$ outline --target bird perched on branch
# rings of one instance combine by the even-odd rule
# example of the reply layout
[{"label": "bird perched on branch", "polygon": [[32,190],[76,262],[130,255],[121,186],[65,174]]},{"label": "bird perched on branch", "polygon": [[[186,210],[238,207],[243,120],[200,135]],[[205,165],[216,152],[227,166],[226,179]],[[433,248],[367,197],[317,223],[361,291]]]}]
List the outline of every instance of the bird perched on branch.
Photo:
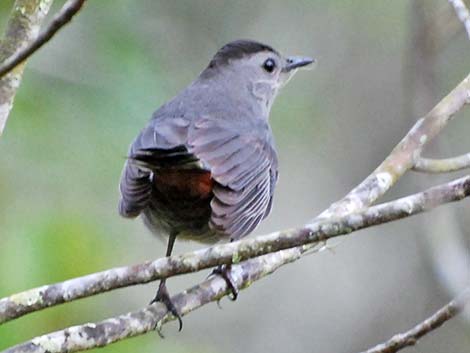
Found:
[{"label": "bird perched on branch", "polygon": [[[220,49],[198,77],[175,97],[155,111],[151,119],[131,145],[121,178],[119,211],[122,216],[132,218],[141,215],[146,226],[155,234],[169,236],[166,256],[170,256],[176,238],[190,239],[210,244],[221,239],[237,240],[251,233],[262,220],[270,213],[275,186],[278,178],[278,162],[272,134],[268,119],[271,107],[279,90],[298,69],[312,63],[313,59],[306,57],[284,57],[270,46],[251,40],[238,40],[227,44]],[[161,301],[179,321],[181,331],[182,323],[181,318],[168,293],[165,279],[161,279],[157,294],[152,302]],[[222,266],[217,271],[225,280],[236,299],[237,289],[230,277],[230,266]]]}]

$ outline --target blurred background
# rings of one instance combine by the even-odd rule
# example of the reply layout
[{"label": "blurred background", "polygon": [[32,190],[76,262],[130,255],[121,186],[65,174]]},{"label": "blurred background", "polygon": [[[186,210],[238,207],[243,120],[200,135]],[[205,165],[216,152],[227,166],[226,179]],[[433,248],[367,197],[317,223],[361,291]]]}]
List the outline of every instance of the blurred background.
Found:
[{"label": "blurred background", "polygon": [[[280,157],[280,179],[271,216],[256,230],[255,235],[304,224],[356,185],[383,160],[414,123],[469,73],[470,42],[446,0],[347,1],[302,0],[218,1],[212,0],[158,1],[102,0],[88,2],[77,18],[30,60],[0,146],[0,297],[38,286],[118,266],[138,263],[163,256],[166,247],[137,221],[122,219],[117,214],[118,182],[128,145],[150,117],[153,111],[196,77],[220,46],[237,38],[253,38],[270,44],[285,54],[313,56],[319,60],[315,71],[300,71],[279,96],[270,115]],[[241,293],[237,302],[222,300],[222,311],[213,303],[184,318],[184,331],[178,334],[175,322],[164,327],[165,340],[161,340],[155,332],[106,347],[100,352],[154,352],[158,350],[170,352],[357,352],[383,341],[425,319],[470,282],[470,205],[468,200],[443,207],[418,217],[360,232],[332,240],[334,250],[308,256],[280,270]],[[158,283],[118,290],[36,313],[0,326],[0,349],[66,326],[99,320],[143,307],[154,295]],[[409,352],[470,352],[470,322],[462,315],[425,338]],[[467,107],[426,152],[426,156],[445,157],[470,151],[470,111]],[[387,199],[398,197],[458,176],[426,176],[411,173],[403,178]],[[169,289],[173,294],[202,280],[209,271],[169,280]],[[3,29],[14,1],[0,1],[0,24]],[[196,243],[176,243],[175,253],[202,247]],[[56,0],[51,15],[64,3]]]}]

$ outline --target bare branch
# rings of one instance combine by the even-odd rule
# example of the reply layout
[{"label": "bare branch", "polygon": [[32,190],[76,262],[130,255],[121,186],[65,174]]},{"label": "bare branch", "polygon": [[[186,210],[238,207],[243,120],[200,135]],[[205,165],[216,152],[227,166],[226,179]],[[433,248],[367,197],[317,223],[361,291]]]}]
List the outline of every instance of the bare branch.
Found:
[{"label": "bare branch", "polygon": [[[4,51],[0,48],[0,58],[2,62],[0,66],[0,135],[3,131],[13,103],[13,99],[20,82],[24,65],[22,65],[16,70],[5,76],[8,73],[21,64],[30,56],[52,38],[63,26],[69,22],[72,18],[81,8],[86,0],[68,0],[57,14],[53,18],[48,27],[44,30],[34,39],[40,24],[46,15],[53,0],[16,0],[14,10],[7,31],[6,37],[1,46],[9,46],[8,50]],[[28,34],[28,28],[19,29],[18,25],[26,25],[30,26]],[[23,38],[19,37],[21,32],[25,32]],[[33,9],[30,15],[25,15]]]},{"label": "bare branch", "polygon": [[[425,117],[421,118],[381,165],[357,187],[350,192],[346,197],[334,204],[317,218],[317,221],[327,218],[338,219],[342,216],[357,212],[368,206],[387,191],[402,175],[414,165],[414,160],[419,156],[424,145],[432,138],[438,134],[454,114],[466,104],[470,103],[470,78],[467,77],[429,113]],[[244,278],[251,278],[259,273],[263,273],[267,262],[271,268],[276,268],[296,260],[303,254],[312,249],[315,244],[310,244],[255,258],[250,260],[235,268],[244,270],[240,275]],[[118,327],[113,331],[109,328],[105,331],[95,331],[95,324],[89,324],[86,329],[95,336],[94,343],[86,342],[91,347],[108,344],[103,342],[114,342],[122,338],[115,336],[113,332],[120,332]],[[21,348],[9,352],[30,351],[24,349],[35,346],[38,352],[44,351],[32,342],[49,342],[47,335],[42,338],[37,338],[28,344],[17,346]],[[201,297],[191,297],[198,305],[220,297],[220,291],[209,299]],[[147,320],[148,311],[143,310],[134,314]],[[318,223],[312,223],[305,228],[309,231],[303,235],[309,239],[311,232],[311,227]],[[136,329],[140,334],[148,331],[148,320],[143,325],[147,328],[142,332],[142,326]],[[116,323],[116,317],[101,324]],[[126,331],[123,337],[129,337],[133,334]],[[283,233],[285,237],[294,236],[289,232]],[[241,258],[229,259],[234,263],[241,260]],[[128,316],[119,316],[119,320]],[[61,352],[58,347],[54,352]],[[183,294],[182,301],[187,297]],[[414,208],[408,206],[408,211]],[[74,348],[75,351],[83,348]],[[68,332],[66,337],[71,337]],[[223,289],[224,293],[226,289],[224,285]],[[187,312],[183,308],[182,313]]]},{"label": "bare branch", "polygon": [[408,331],[394,336],[389,340],[363,352],[364,353],[394,353],[406,347],[415,345],[420,338],[436,329],[455,316],[463,310],[465,306],[469,304],[470,300],[470,287],[468,287],[456,298],[436,312],[431,316]]},{"label": "bare branch", "polygon": [[456,13],[460,21],[463,23],[467,33],[468,38],[470,39],[470,13],[465,4],[462,0],[448,0],[450,4],[454,7]]},{"label": "bare branch", "polygon": [[[137,311],[116,317],[107,319],[98,323],[90,323],[73,327],[53,333],[37,337],[30,341],[8,349],[2,353],[36,353],[74,352],[108,345],[121,340],[146,333],[154,329],[156,325],[160,325],[174,319],[169,315],[164,304],[157,303]],[[299,259],[302,253],[298,248],[259,257],[232,267],[231,274],[233,281],[240,290],[247,287],[255,281],[273,272],[284,264]],[[172,301],[180,313],[184,315],[206,304],[220,299],[229,292],[225,281],[218,276],[213,276],[202,283],[172,297]]]},{"label": "bare branch", "polygon": [[[47,14],[53,1],[54,0],[16,0],[7,25],[4,37],[0,43],[0,62],[5,60],[27,44],[33,41],[39,30],[40,26]],[[0,78],[0,135],[2,134],[9,114],[11,110],[16,92],[21,82],[24,65],[20,65],[8,75]]]},{"label": "bare branch", "polygon": [[[75,326],[38,337],[32,340],[8,349],[2,353],[40,353],[73,352],[105,346],[124,339],[144,334],[174,319],[167,311],[163,304],[157,303],[137,311],[98,322]],[[418,339],[435,329],[460,312],[470,300],[470,289],[467,289],[457,298],[411,330],[403,334],[395,336],[390,340],[367,351],[367,353],[392,353],[416,343]],[[301,257],[303,253],[296,248],[278,252],[247,261],[239,265],[233,265],[232,274],[234,282],[239,289],[243,289],[249,286],[254,282],[274,272],[286,261],[292,261]],[[229,292],[225,281],[216,275],[201,283],[171,298],[181,315],[185,315],[198,308],[213,301],[219,300]],[[297,258],[292,257],[292,251],[296,252]],[[261,261],[264,266],[258,266]]]},{"label": "bare branch", "polygon": [[2,77],[30,56],[47,42],[66,24],[71,21],[72,17],[80,10],[85,1],[86,0],[68,0],[57,14],[53,18],[51,22],[46,29],[43,30],[34,40],[11,56],[4,60],[0,67],[0,77]]},{"label": "bare branch", "polygon": [[470,153],[466,153],[466,154],[455,157],[443,159],[430,159],[421,157],[417,158],[414,165],[413,170],[418,172],[433,173],[445,173],[459,171],[470,167]]},{"label": "bare branch", "polygon": [[250,238],[227,244],[219,245],[180,255],[163,258],[135,266],[117,268],[73,279],[63,282],[32,289],[0,300],[0,324],[31,312],[55,305],[100,293],[127,286],[144,283],[181,274],[193,272],[223,264],[237,263],[259,256],[298,246],[323,242],[333,237],[350,233],[361,229],[411,216],[429,210],[445,203],[457,201],[470,195],[470,175],[446,184],[441,185],[416,194],[370,208],[358,213],[343,216],[338,219],[319,221],[306,227],[279,232],[254,238]]},{"label": "bare branch", "polygon": [[[381,165],[373,173],[341,200],[334,204],[308,225],[302,228],[272,234],[231,244],[217,246],[191,253],[128,268],[115,269],[111,275],[125,276],[124,281],[135,281],[145,276],[145,282],[162,277],[189,272],[223,263],[245,262],[233,266],[232,275],[237,287],[244,288],[283,265],[298,259],[320,241],[366,227],[411,215],[437,206],[442,203],[460,199],[468,195],[469,187],[469,176],[445,185],[434,188],[422,193],[366,209],[394,185],[401,176],[415,165],[424,145],[439,133],[457,111],[465,104],[470,103],[470,80],[468,76],[425,117],[421,118]],[[156,304],[138,311],[99,322],[78,326],[39,337],[4,352],[72,352],[102,346],[152,330],[158,322],[162,324],[174,318],[168,314],[164,305]],[[74,281],[89,279],[98,287],[87,292],[77,287],[75,292],[55,287],[59,292],[49,304],[41,297],[52,285],[18,294],[0,301],[0,308],[4,304],[5,321],[48,306],[120,287],[112,282],[106,282],[105,276],[97,285],[93,276],[106,274],[106,272],[64,282],[70,284]],[[220,299],[227,293],[226,282],[216,277],[212,278],[172,298],[182,316],[209,302]],[[198,256],[199,252],[206,256],[202,261]],[[164,265],[155,263],[164,260],[168,262]],[[169,272],[173,265],[176,272]],[[38,304],[42,299],[47,305]],[[254,255],[258,257],[245,261]],[[124,273],[130,269],[136,272]],[[458,1],[448,0],[453,4]],[[144,282],[134,282],[127,285]]]},{"label": "bare branch", "polygon": [[319,216],[325,218],[347,214],[362,209],[373,203],[390,189],[403,174],[414,166],[416,158],[420,156],[423,146],[431,140],[445,127],[453,115],[461,109],[466,104],[470,104],[470,75],[468,75],[459,85],[444,98],[425,116],[417,121],[417,122],[408,133],[393,150],[389,156],[380,164],[378,168],[343,198],[339,201],[333,204]]}]

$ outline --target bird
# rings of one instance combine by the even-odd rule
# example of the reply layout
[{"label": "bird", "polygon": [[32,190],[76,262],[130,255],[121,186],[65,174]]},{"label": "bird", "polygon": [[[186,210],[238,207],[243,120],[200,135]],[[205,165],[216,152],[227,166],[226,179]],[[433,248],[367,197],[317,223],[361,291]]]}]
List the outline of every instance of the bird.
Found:
[{"label": "bird", "polygon": [[[140,216],[151,232],[159,236],[168,237],[166,256],[170,256],[176,239],[187,239],[209,244],[225,239],[235,241],[251,233],[270,212],[272,208],[274,191],[278,178],[278,159],[271,128],[268,120],[272,105],[279,91],[299,68],[307,67],[315,61],[311,57],[295,56],[285,57],[272,47],[254,40],[240,39],[226,44],[217,51],[207,66],[194,81],[154,112],[150,120],[131,144],[122,173],[119,187],[120,191],[119,214],[127,219]],[[156,295],[152,302],[162,302],[179,321],[179,329],[182,330],[182,321],[176,306],[172,303],[164,278],[160,282]],[[238,292],[230,276],[230,266],[221,266],[214,271],[225,279],[235,300]]]}]

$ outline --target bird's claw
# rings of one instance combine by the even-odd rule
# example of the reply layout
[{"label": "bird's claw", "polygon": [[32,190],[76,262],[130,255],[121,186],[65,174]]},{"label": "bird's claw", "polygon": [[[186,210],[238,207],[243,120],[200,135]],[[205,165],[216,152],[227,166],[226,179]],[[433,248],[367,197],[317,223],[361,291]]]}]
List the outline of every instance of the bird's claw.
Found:
[{"label": "bird's claw", "polygon": [[[149,305],[159,302],[163,303],[167,308],[168,311],[178,320],[179,326],[179,332],[182,330],[183,326],[182,318],[173,302],[172,301],[167,289],[165,281],[161,281],[158,290],[154,299],[153,298]],[[157,322],[154,328],[162,339],[164,337],[159,326],[159,322]]]},{"label": "bird's claw", "polygon": [[239,291],[233,280],[231,276],[230,269],[231,271],[231,265],[220,265],[212,271],[211,275],[220,275],[225,281],[227,285],[231,292],[231,296],[228,296],[230,300],[234,301],[237,299]]}]

